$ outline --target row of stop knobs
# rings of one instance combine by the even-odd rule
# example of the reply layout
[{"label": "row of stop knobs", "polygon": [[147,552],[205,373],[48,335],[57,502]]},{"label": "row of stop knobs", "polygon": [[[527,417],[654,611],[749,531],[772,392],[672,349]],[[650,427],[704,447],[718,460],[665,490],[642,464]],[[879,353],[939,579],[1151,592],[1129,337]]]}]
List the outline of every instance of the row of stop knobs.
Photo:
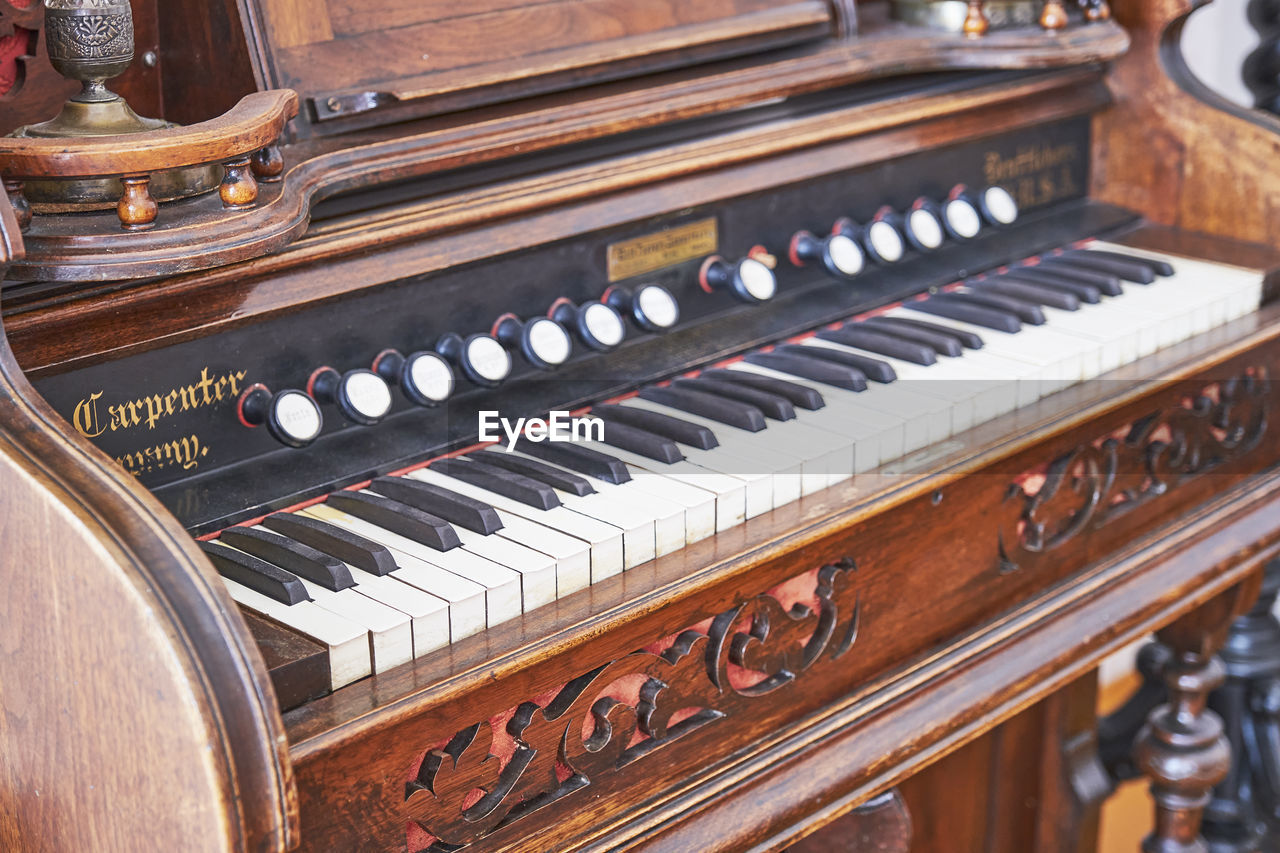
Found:
[{"label": "row of stop knobs", "polygon": [[287,389],[274,393],[261,383],[247,388],[238,401],[238,416],[247,427],[265,426],[274,438],[291,447],[303,447],[317,439],[324,425],[320,404],[333,404],[347,421],[366,426],[379,423],[390,413],[394,400],[391,385],[397,385],[412,404],[428,407],[439,406],[453,395],[459,374],[474,385],[491,389],[504,383],[514,368],[513,352],[537,369],[551,371],[565,363],[572,354],[575,338],[592,351],[607,352],[622,344],[627,334],[627,319],[642,331],[660,333],[677,325],[680,309],[676,298],[663,286],[651,284],[635,289],[611,287],[600,300],[577,304],[565,299],[556,300],[545,316],[522,319],[513,314],[500,315],[488,333],[442,335],[431,349],[406,354],[394,349],[383,350],[369,368],[358,368],[342,373],[331,367],[322,367],[311,373],[305,390]]},{"label": "row of stop knobs", "polygon": [[[1002,187],[993,186],[976,193],[959,184],[940,202],[921,196],[902,214],[889,207],[883,207],[864,225],[847,218],[839,218],[824,237],[803,229],[792,236],[787,249],[788,260],[795,267],[817,265],[836,278],[852,280],[872,264],[887,266],[904,259],[909,248],[926,253],[942,246],[948,238],[962,242],[978,237],[984,225],[1007,226],[1017,220],[1019,210],[1013,196]],[[734,264],[716,255],[705,260],[700,272],[700,285],[708,292],[723,288],[746,303],[761,303],[772,299],[778,286],[773,270],[776,260],[761,246]]]},{"label": "row of stop knobs", "polygon": [[[318,403],[333,403],[347,420],[362,425],[375,425],[388,415],[393,405],[392,385],[398,385],[408,400],[419,406],[438,406],[453,394],[458,371],[474,385],[491,389],[502,384],[512,372],[514,351],[535,368],[550,371],[565,363],[572,353],[574,336],[591,350],[607,352],[621,345],[626,335],[625,315],[644,332],[666,332],[679,321],[680,308],[674,295],[661,285],[649,284],[634,290],[612,286],[600,300],[577,304],[563,298],[554,302],[546,316],[522,319],[513,314],[500,315],[488,333],[442,335],[433,348],[406,355],[394,349],[381,352],[370,367],[341,372],[325,366],[312,373],[305,390],[289,389],[276,393],[259,384],[247,389],[239,400],[239,417],[246,426],[265,425],[276,439],[292,447],[305,447],[319,436],[324,420]],[[909,246],[923,253],[939,248],[948,237],[961,242],[977,237],[984,225],[1011,225],[1018,217],[1017,203],[1005,189],[994,185],[976,193],[958,184],[941,203],[921,197],[903,214],[885,206],[864,225],[841,217],[824,238],[803,230],[792,235],[786,255],[793,266],[819,265],[835,278],[854,279],[872,262],[888,266],[904,258]],[[761,247],[733,263],[717,255],[706,258],[699,270],[699,283],[706,292],[727,291],[742,301],[757,304],[771,300],[777,291],[776,260]]]}]

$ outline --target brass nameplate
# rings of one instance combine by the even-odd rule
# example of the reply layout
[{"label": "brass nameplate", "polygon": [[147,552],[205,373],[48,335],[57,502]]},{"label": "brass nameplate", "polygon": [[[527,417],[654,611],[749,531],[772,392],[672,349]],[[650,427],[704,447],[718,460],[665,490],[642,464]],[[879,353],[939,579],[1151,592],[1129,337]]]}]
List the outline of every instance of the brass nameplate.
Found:
[{"label": "brass nameplate", "polygon": [[1042,144],[1019,147],[1012,156],[996,151],[986,152],[984,164],[984,174],[987,185],[1002,185],[1013,194],[1020,208],[1027,209],[1046,205],[1059,200],[1079,195],[1082,189],[1075,175],[1084,154],[1077,144],[1071,142],[1054,145]]},{"label": "brass nameplate", "polygon": [[608,245],[607,251],[608,279],[610,283],[651,272],[711,254],[718,249],[718,231],[716,218],[708,218],[666,230]]}]

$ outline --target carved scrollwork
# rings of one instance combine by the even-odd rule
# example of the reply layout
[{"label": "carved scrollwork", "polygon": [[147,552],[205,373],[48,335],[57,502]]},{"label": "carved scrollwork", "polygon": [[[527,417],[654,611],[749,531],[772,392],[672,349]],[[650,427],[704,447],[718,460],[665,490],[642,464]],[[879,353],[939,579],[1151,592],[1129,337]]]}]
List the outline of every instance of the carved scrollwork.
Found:
[{"label": "carved scrollwork", "polygon": [[1024,472],[1010,486],[1005,502],[1011,511],[1004,513],[998,536],[1003,569],[1014,569],[1026,558],[1055,550],[1089,529],[1095,529],[1174,489],[1181,483],[1252,450],[1268,429],[1269,386],[1264,369],[1256,368],[1235,379],[1207,386],[1198,395],[1138,419],[1125,429],[1080,446],[1052,461],[1042,470]]},{"label": "carved scrollwork", "polygon": [[[748,703],[781,690],[815,665],[839,659],[855,643],[860,619],[860,603],[852,578],[857,566],[850,559],[818,569],[812,601],[786,607],[772,595],[760,595],[712,618],[706,632],[690,629],[678,633],[661,653],[639,650],[582,675],[559,688],[548,702],[523,701],[512,713],[473,723],[458,731],[441,748],[429,750],[405,787],[406,817],[434,840],[432,850],[454,850],[585,788],[604,775],[616,773],[686,735],[736,712]],[[493,721],[507,719],[495,732]]]}]

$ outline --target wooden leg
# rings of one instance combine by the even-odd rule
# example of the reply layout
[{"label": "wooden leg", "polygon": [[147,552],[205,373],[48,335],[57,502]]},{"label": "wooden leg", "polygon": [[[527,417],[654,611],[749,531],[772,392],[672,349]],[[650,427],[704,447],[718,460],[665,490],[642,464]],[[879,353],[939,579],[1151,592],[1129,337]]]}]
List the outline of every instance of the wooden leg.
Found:
[{"label": "wooden leg", "polygon": [[787,853],[908,853],[912,834],[910,816],[906,806],[896,790],[890,790],[861,805],[845,816],[831,823],[789,848]]},{"label": "wooden leg", "polygon": [[1267,565],[1260,598],[1249,612],[1233,622],[1220,656],[1227,670],[1227,683],[1212,694],[1208,705],[1222,717],[1235,761],[1225,780],[1217,786],[1206,812],[1203,832],[1215,853],[1252,853],[1261,849],[1269,834],[1280,830],[1280,720],[1280,623],[1271,612],[1280,591],[1280,559]]},{"label": "wooden leg", "polygon": [[5,179],[3,183],[16,216],[21,231],[26,231],[33,219],[33,211],[23,192],[24,185],[22,181]]},{"label": "wooden leg", "polygon": [[246,210],[255,206],[258,196],[258,184],[250,165],[250,157],[246,155],[224,163],[225,173],[220,188],[220,195],[224,208],[231,210]]},{"label": "wooden leg", "polygon": [[150,177],[146,175],[140,176],[126,176],[121,179],[124,191],[117,210],[122,227],[127,230],[134,231],[148,230],[154,226],[158,213],[158,205],[149,192]]},{"label": "wooden leg", "polygon": [[1225,668],[1215,653],[1222,647],[1231,621],[1251,603],[1258,590],[1260,575],[1223,593],[1157,633],[1172,654],[1163,671],[1170,701],[1154,710],[1138,738],[1136,749],[1137,766],[1149,777],[1156,806],[1155,831],[1143,842],[1144,853],[1208,853],[1209,848],[1200,833],[1202,815],[1210,800],[1213,787],[1225,778],[1231,766],[1231,751],[1219,716],[1207,708],[1209,693],[1225,680]]},{"label": "wooden leg", "polygon": [[272,144],[254,153],[251,159],[252,172],[259,183],[267,183],[278,182],[283,179],[284,164],[283,157],[278,144]]}]

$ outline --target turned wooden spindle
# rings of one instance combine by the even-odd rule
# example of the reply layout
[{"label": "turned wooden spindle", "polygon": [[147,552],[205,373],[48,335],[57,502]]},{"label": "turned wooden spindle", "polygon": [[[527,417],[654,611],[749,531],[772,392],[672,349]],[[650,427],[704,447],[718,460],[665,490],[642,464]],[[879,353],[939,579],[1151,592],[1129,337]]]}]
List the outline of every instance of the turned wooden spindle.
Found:
[{"label": "turned wooden spindle", "polygon": [[255,207],[258,195],[258,183],[254,176],[250,163],[250,157],[246,155],[224,162],[225,175],[220,187],[220,195],[224,208],[231,210],[245,210]]},{"label": "turned wooden spindle", "polygon": [[284,161],[278,144],[272,144],[259,150],[252,155],[251,162],[253,174],[259,183],[269,183],[282,181],[284,169]]},{"label": "turned wooden spindle", "polygon": [[1280,767],[1280,656],[1280,624],[1273,612],[1280,589],[1280,560],[1272,560],[1265,569],[1261,595],[1251,611],[1234,621],[1219,655],[1226,669],[1227,681],[1210,696],[1209,707],[1223,719],[1226,736],[1232,747],[1233,765],[1226,779],[1217,787],[1205,812],[1202,832],[1214,853],[1255,853],[1280,836],[1280,790],[1274,785],[1275,769]]},{"label": "turned wooden spindle", "polygon": [[1153,710],[1137,739],[1135,754],[1136,765],[1150,780],[1156,811],[1155,830],[1143,841],[1143,853],[1208,853],[1209,848],[1201,834],[1202,818],[1215,786],[1225,779],[1231,767],[1232,755],[1221,717],[1208,708],[1209,694],[1225,681],[1226,669],[1215,654],[1223,646],[1230,623],[1247,608],[1257,595],[1261,578],[1260,574],[1221,594],[1157,633],[1157,637],[1171,652],[1162,672],[1169,701]]},{"label": "turned wooden spindle", "polygon": [[1109,20],[1111,16],[1111,10],[1106,0],[1082,0],[1081,7],[1084,19],[1088,22],[1093,23]]},{"label": "turned wooden spindle", "polygon": [[1244,81],[1254,98],[1254,104],[1257,108],[1280,114],[1280,0],[1248,0],[1247,13],[1249,22],[1259,36],[1258,46],[1244,59],[1242,74]]},{"label": "turned wooden spindle", "polygon": [[14,210],[20,230],[25,232],[33,219],[33,211],[23,192],[24,186],[23,181],[5,179],[3,183],[10,202]]},{"label": "turned wooden spindle", "polygon": [[978,38],[986,34],[989,29],[989,22],[984,12],[982,0],[969,0],[966,15],[962,29],[964,34],[970,38]]},{"label": "turned wooden spindle", "polygon": [[1065,9],[1060,0],[1045,0],[1039,20],[1040,25],[1044,30],[1054,31],[1064,28],[1068,22]]},{"label": "turned wooden spindle", "polygon": [[123,194],[117,208],[118,215],[123,228],[132,231],[143,231],[153,227],[158,214],[158,205],[149,192],[150,179],[149,175],[122,177]]}]

